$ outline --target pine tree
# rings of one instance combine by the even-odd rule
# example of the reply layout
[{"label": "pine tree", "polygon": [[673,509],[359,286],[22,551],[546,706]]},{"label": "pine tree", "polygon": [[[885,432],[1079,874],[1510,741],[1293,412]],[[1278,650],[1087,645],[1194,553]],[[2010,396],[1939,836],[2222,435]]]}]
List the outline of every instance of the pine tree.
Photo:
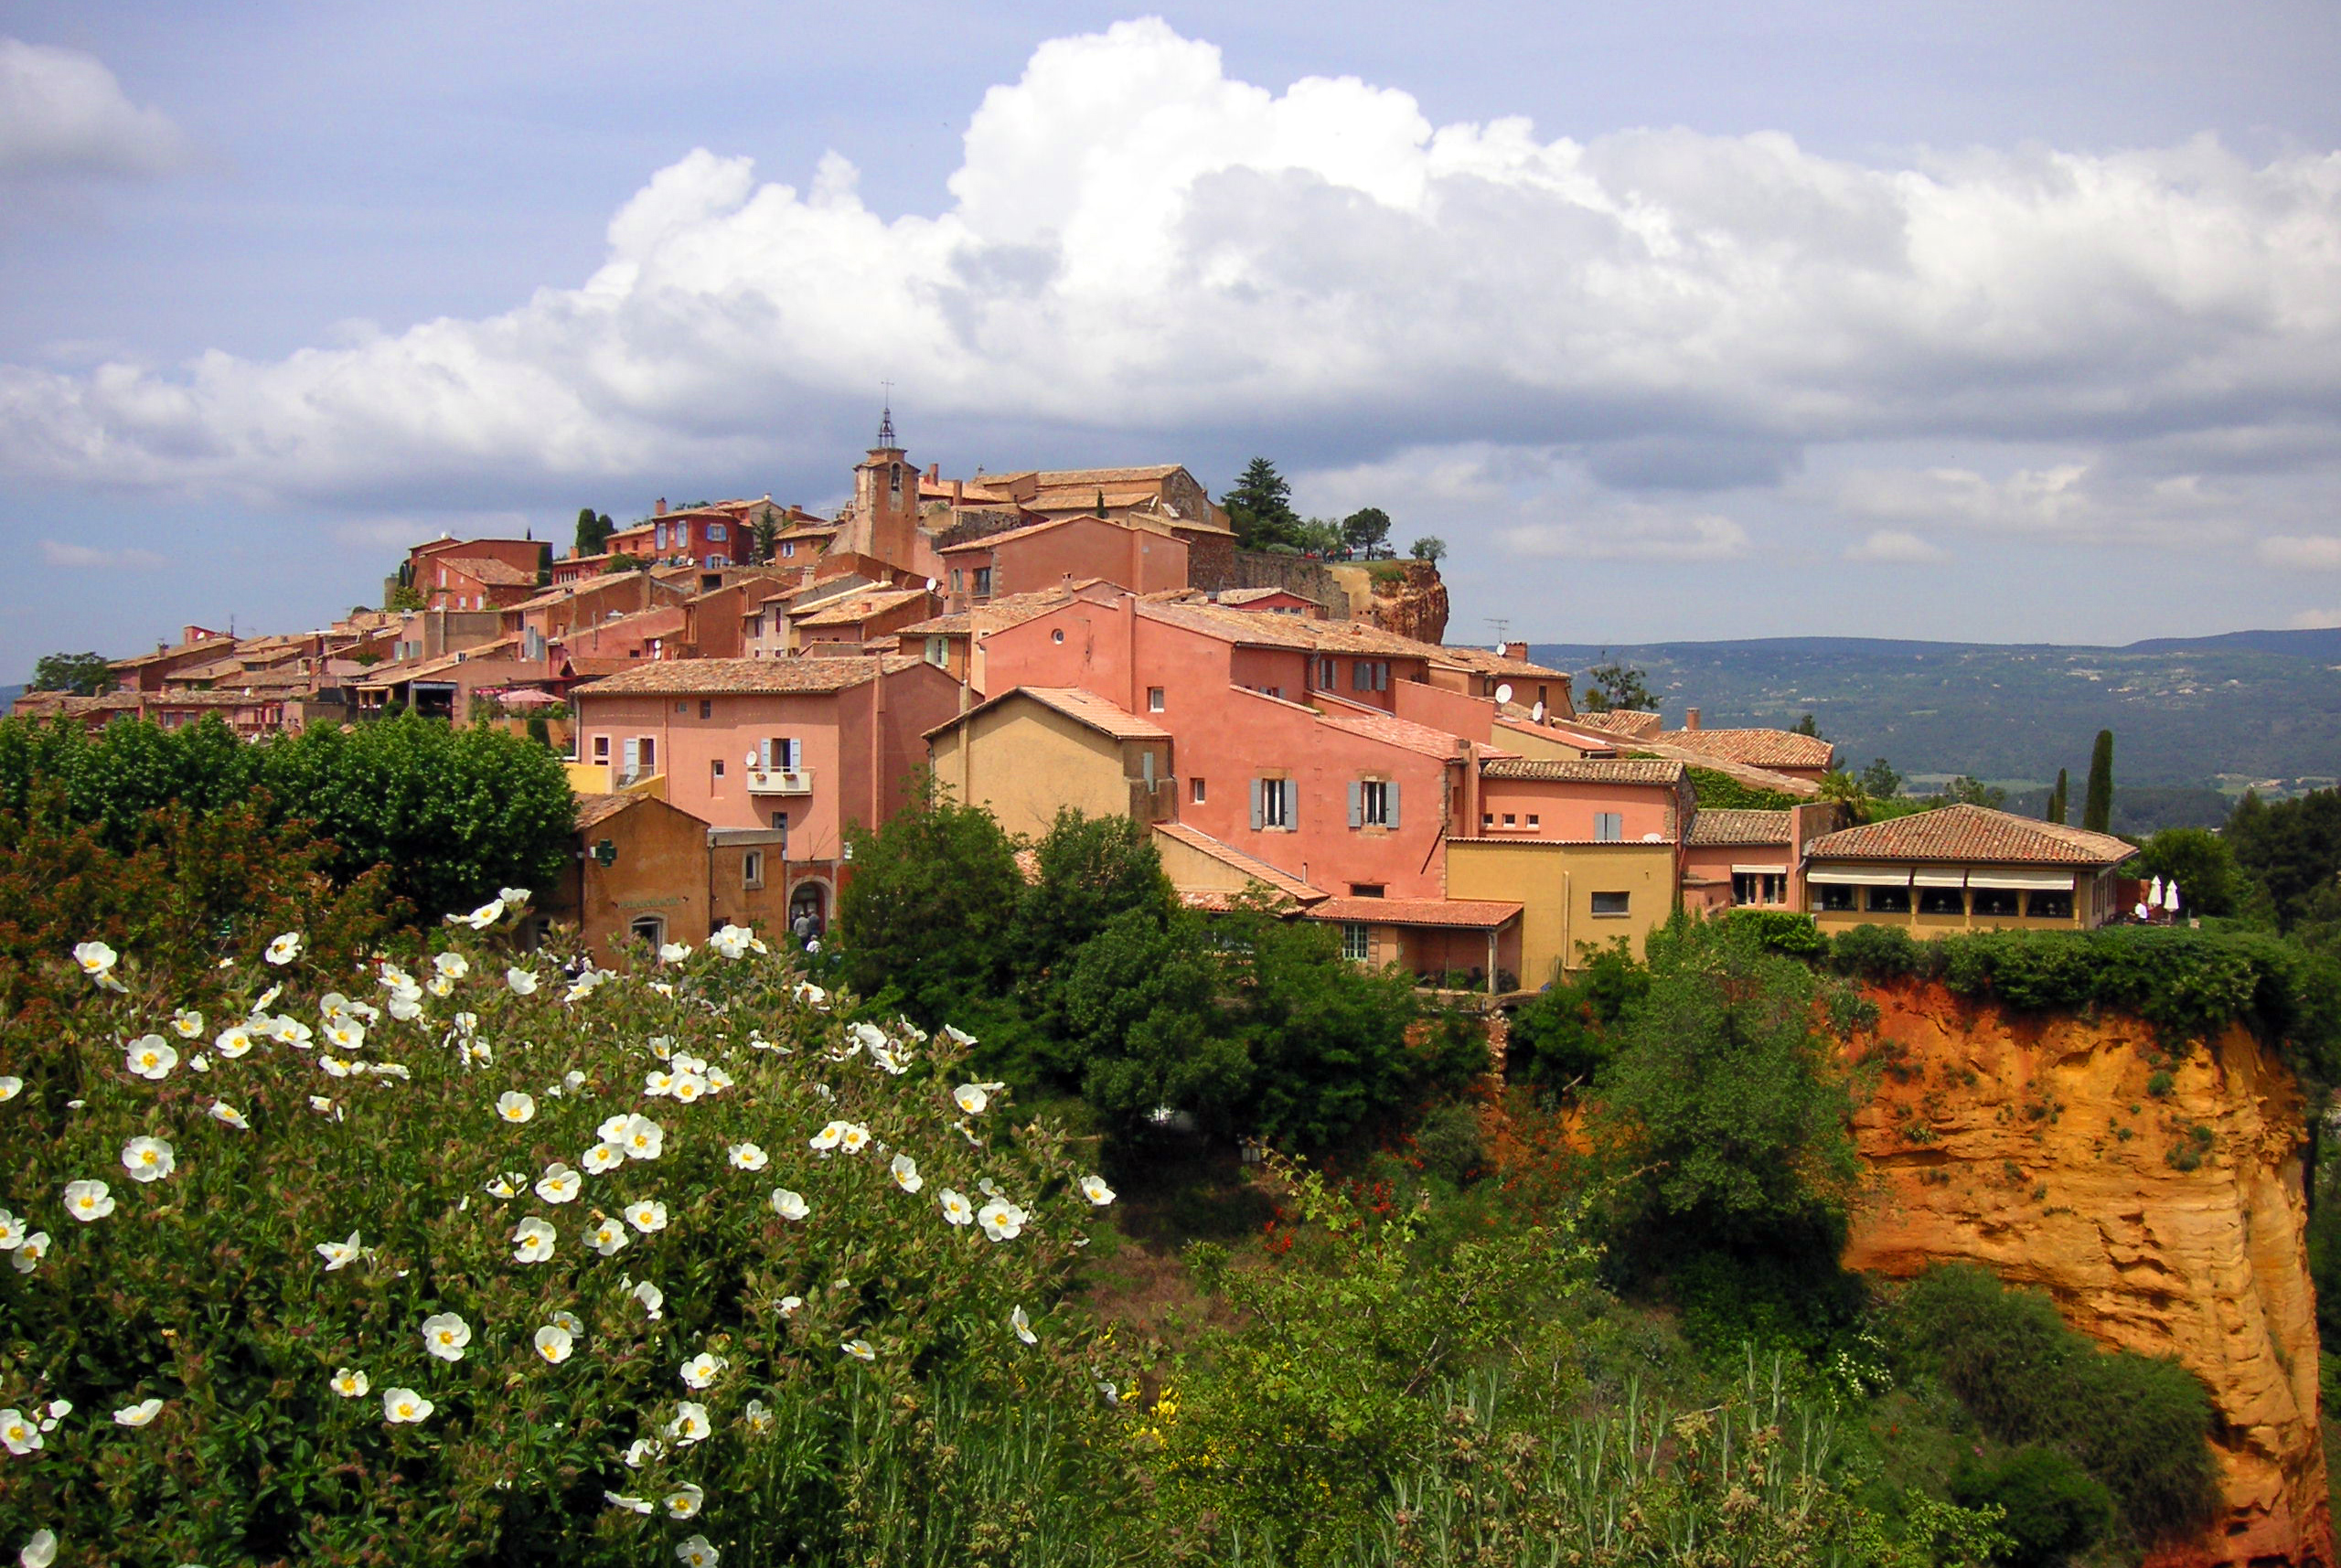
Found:
[{"label": "pine tree", "polygon": [[2048,797],[2045,816],[2046,821],[2061,825],[2067,822],[2069,790],[2068,771],[2060,767],[2057,781]]},{"label": "pine tree", "polygon": [[2088,830],[2101,833],[2109,832],[2113,795],[2113,737],[2111,730],[2104,730],[2097,735],[2087,783],[2081,826]]},{"label": "pine tree", "polygon": [[1240,546],[1259,549],[1272,544],[1294,545],[1300,520],[1290,506],[1290,486],[1267,457],[1254,457],[1246,466],[1236,485],[1221,498],[1221,504],[1228,512]]}]

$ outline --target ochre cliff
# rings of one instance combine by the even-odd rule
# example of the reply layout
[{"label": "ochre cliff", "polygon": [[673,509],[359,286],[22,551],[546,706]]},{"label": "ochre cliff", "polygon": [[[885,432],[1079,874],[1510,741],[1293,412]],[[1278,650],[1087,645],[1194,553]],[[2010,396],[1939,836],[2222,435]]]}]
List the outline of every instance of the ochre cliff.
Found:
[{"label": "ochre cliff", "polygon": [[1341,563],[1328,569],[1349,598],[1350,616],[1397,635],[1433,644],[1442,643],[1448,618],[1448,595],[1435,562],[1410,560],[1401,562],[1378,562],[1368,565]]},{"label": "ochre cliff", "polygon": [[1902,1277],[1944,1261],[1978,1263],[2008,1282],[2045,1289],[2070,1325],[2109,1346],[2177,1358],[2210,1392],[2228,1512],[2201,1540],[2165,1548],[2148,1560],[2158,1568],[2333,1562],[2325,1466],[2317,1419],[2317,1333],[2304,1245],[2304,1128],[2300,1093],[2288,1070],[2239,1026],[2173,1064],[2165,1093],[2149,1092],[2157,1044],[2150,1026],[2122,1017],[2028,1019],[1962,1001],[1937,986],[1901,985],[1872,991],[1882,1018],[1860,1049],[1883,1069],[1855,1131],[1880,1189],[1854,1231],[1847,1266]]}]

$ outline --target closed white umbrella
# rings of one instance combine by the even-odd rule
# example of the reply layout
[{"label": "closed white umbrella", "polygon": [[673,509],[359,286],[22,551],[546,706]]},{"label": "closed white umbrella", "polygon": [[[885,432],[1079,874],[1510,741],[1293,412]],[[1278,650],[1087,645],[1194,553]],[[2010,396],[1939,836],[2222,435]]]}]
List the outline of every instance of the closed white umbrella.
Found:
[{"label": "closed white umbrella", "polygon": [[2163,908],[2175,915],[2180,908],[2180,897],[2178,885],[2174,877],[2165,887]]},{"label": "closed white umbrella", "polygon": [[2152,879],[2147,896],[2146,902],[2150,909],[2161,907],[2163,901],[2163,880],[2157,875]]}]

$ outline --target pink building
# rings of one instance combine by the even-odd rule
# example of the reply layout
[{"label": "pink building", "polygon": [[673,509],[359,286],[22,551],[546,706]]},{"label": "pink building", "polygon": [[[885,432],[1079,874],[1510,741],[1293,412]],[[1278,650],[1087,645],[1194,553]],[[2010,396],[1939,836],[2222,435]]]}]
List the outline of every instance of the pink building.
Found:
[{"label": "pink building", "polygon": [[1092,516],[1075,516],[1029,524],[944,548],[938,552],[947,570],[946,588],[955,603],[980,603],[992,597],[1032,592],[1070,580],[1099,578],[1140,593],[1184,589],[1188,581],[1188,546],[1169,534]]},{"label": "pink building", "polygon": [[1814,803],[1783,810],[1705,809],[1696,814],[1684,857],[1683,886],[1685,907],[1711,912],[1741,907],[1801,910],[1806,902],[1802,869],[1804,846],[1844,825],[1845,808],[1832,803]]}]

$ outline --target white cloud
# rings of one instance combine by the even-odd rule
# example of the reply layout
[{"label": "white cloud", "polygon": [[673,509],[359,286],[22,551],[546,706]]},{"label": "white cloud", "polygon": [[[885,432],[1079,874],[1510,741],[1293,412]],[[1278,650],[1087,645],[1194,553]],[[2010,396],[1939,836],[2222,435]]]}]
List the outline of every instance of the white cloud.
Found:
[{"label": "white cloud", "polygon": [[[813,449],[830,412],[891,374],[910,425],[1144,432],[1149,452],[1217,438],[1339,429],[1381,451],[1463,439],[1579,448],[1597,471],[1645,489],[1695,471],[1702,450],[1735,454],[1686,489],[1782,474],[1807,443],[1938,437],[2107,444],[2186,431],[2248,432],[2341,402],[2341,155],[2291,155],[2254,166],[2211,143],[2102,155],[2034,150],[1878,169],[1816,156],[1776,133],[1726,138],[1677,130],[1542,141],[1523,119],[1434,126],[1408,94],[1349,80],[1306,79],[1280,93],[1228,78],[1217,50],[1149,19],[1041,46],[1018,81],[992,88],[970,121],[946,210],[884,220],[860,202],[850,166],[832,154],[805,188],[759,181],[750,161],[700,150],[660,171],[612,219],[599,270],[485,320],[445,319],[262,362],[214,352],[174,370],[113,362],[80,375],[0,366],[0,474],[68,483],[380,505],[382,493],[757,467]],[[1847,507],[1889,529],[1940,522],[2092,538],[2131,538],[2126,517],[2055,465],[2003,480],[1948,470],[1877,481]],[[1637,549],[1716,556],[1748,548],[1739,526],[1713,512],[1622,518]],[[1520,522],[1523,539],[1578,548],[1606,536],[1580,521]],[[2179,495],[2153,512],[2195,528],[2203,507]],[[2341,451],[2330,419],[2306,439]]]},{"label": "white cloud", "polygon": [[52,173],[153,176],[182,166],[188,154],[185,136],[160,111],[133,105],[110,70],[97,59],[78,51],[0,37],[0,174]]},{"label": "white cloud", "polygon": [[2287,624],[2293,629],[2313,629],[2341,628],[2341,605],[2328,609],[2302,611],[2293,615]]},{"label": "white cloud", "polygon": [[2272,566],[2298,570],[2328,571],[2341,570],[2341,536],[2293,536],[2277,535],[2261,539],[2254,551],[2261,560]]},{"label": "white cloud", "polygon": [[1619,507],[1611,516],[1590,523],[1561,522],[1523,525],[1505,531],[1502,539],[1516,553],[1526,556],[1592,560],[1642,560],[1684,562],[1727,560],[1748,554],[1752,544],[1745,528],[1727,517],[1711,513],[1675,517],[1652,507],[1630,504]]},{"label": "white cloud", "polygon": [[1945,550],[1913,533],[1905,530],[1879,529],[1844,551],[1844,560],[1861,562],[1897,564],[1911,564],[1939,561],[1948,558]]},{"label": "white cloud", "polygon": [[128,548],[108,550],[82,545],[44,539],[39,542],[42,560],[48,566],[79,570],[155,570],[167,564],[166,558],[155,552],[141,549]]},{"label": "white cloud", "polygon": [[[2222,547],[2240,536],[2246,502],[2231,476],[2214,480],[2194,474],[2155,476],[2133,472],[2134,465],[2091,459],[2015,469],[1997,479],[1964,466],[1857,469],[1842,475],[1829,498],[1839,515],[1860,521],[1908,525],[1919,528],[2092,543],[2148,543],[2184,549]],[[1883,532],[1909,535],[1909,527]]]}]

